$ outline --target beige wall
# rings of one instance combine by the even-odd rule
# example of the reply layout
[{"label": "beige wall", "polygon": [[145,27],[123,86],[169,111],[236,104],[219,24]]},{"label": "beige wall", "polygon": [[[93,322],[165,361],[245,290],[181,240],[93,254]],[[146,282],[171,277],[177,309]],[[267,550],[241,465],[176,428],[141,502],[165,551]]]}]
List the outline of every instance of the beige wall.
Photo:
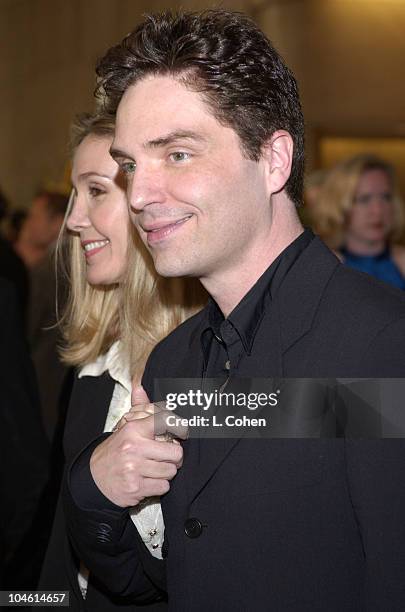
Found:
[{"label": "beige wall", "polygon": [[[27,206],[36,188],[45,182],[62,181],[67,155],[68,126],[75,113],[93,109],[94,67],[96,60],[109,46],[118,41],[135,26],[144,12],[164,9],[168,2],[153,0],[0,0],[0,37],[2,48],[0,55],[0,81],[1,85],[0,142],[0,184],[15,206]],[[186,8],[203,8],[208,3],[185,1],[177,3]],[[242,9],[242,1],[234,0],[223,5]]]},{"label": "beige wall", "polygon": [[405,134],[405,80],[403,76],[405,57],[405,0],[273,0],[262,2],[256,10],[256,19],[268,33],[298,77],[308,132],[309,169],[322,162],[317,144],[319,139],[325,136],[386,137],[399,137]]},{"label": "beige wall", "polygon": [[[105,49],[132,29],[142,13],[177,5],[163,0],[32,0],[0,0],[0,82],[1,86],[0,141],[0,184],[17,206],[27,205],[36,186],[45,181],[59,181],[63,177],[69,121],[77,111],[91,110],[95,60]],[[318,136],[399,136],[405,129],[405,81],[403,74],[405,51],[405,0],[230,0],[222,5],[247,11],[262,25],[298,76],[307,121],[309,166],[316,166],[318,159]],[[180,4],[186,8],[201,8],[211,6],[212,2],[184,0]]]}]

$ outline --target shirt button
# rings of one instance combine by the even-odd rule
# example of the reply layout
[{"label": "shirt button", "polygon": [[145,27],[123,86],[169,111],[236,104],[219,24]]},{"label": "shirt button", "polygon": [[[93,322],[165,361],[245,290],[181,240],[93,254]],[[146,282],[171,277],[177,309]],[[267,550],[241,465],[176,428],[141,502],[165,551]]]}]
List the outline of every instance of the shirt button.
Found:
[{"label": "shirt button", "polygon": [[201,522],[196,518],[190,518],[185,521],[184,526],[184,531],[186,535],[190,538],[196,538],[200,536],[203,530],[203,527]]}]

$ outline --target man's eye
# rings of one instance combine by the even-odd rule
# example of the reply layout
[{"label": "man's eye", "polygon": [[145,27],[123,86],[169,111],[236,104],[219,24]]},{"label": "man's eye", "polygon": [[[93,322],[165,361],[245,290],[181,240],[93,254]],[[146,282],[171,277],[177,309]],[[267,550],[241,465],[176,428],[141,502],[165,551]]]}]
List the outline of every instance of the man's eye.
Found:
[{"label": "man's eye", "polygon": [[179,162],[186,161],[190,158],[190,154],[189,153],[178,151],[180,152],[175,152],[170,154],[170,159],[175,162]]},{"label": "man's eye", "polygon": [[125,162],[121,164],[121,168],[124,173],[127,174],[131,174],[135,172],[136,166],[135,162]]}]

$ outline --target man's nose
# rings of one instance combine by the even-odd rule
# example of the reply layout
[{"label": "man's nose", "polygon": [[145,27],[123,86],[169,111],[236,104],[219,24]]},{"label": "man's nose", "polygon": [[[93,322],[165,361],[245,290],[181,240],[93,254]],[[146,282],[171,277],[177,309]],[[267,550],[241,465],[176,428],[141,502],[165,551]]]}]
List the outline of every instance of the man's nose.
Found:
[{"label": "man's nose", "polygon": [[138,166],[136,172],[128,185],[127,194],[129,206],[133,212],[139,212],[145,209],[148,205],[165,202],[166,197],[164,183],[164,178],[161,169],[152,166],[148,167],[144,167]]},{"label": "man's nose", "polygon": [[88,211],[88,205],[86,199],[83,195],[76,195],[73,199],[71,209],[68,216],[66,224],[69,230],[79,232],[83,229],[91,226],[91,222],[89,218]]}]

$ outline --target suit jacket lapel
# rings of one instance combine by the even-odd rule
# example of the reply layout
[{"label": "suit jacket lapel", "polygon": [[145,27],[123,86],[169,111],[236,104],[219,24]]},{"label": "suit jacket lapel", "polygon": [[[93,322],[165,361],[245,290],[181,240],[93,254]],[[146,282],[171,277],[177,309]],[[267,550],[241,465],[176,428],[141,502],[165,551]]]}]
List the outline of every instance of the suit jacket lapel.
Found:
[{"label": "suit jacket lapel", "polygon": [[[236,429],[225,428],[225,437],[207,440],[205,437],[199,440],[190,440],[192,458],[185,475],[186,484],[188,491],[188,498],[191,503],[220,467],[222,463],[244,435],[244,429]],[[267,378],[282,378],[282,359],[280,337],[279,313],[277,308],[272,305],[270,315],[273,323],[268,327],[266,334],[258,334],[257,341],[261,345],[251,356],[246,358],[239,377],[248,379]],[[257,356],[264,354],[267,349],[270,359],[264,360]],[[230,382],[225,390],[230,391],[232,383]],[[195,459],[198,452],[198,461]]]},{"label": "suit jacket lapel", "polygon": [[[103,432],[104,425],[114,387],[114,382],[107,373],[99,377],[89,377],[75,378],[64,433],[64,448],[66,465],[70,465],[73,458],[93,440]],[[79,589],[77,578],[77,569],[70,543],[66,539],[65,544],[66,569],[73,592],[74,601],[70,604],[84,610],[85,604]],[[91,592],[91,582],[90,580],[89,593]],[[62,514],[59,520],[63,520]],[[62,512],[62,506],[59,510]]]},{"label": "suit jacket lapel", "polygon": [[98,377],[90,377],[86,376],[76,380],[74,386],[70,403],[67,420],[65,428],[64,443],[66,459],[72,458],[98,436],[102,434],[114,387],[114,380],[106,373]]},{"label": "suit jacket lapel", "polygon": [[[262,323],[266,328],[260,329],[255,339],[253,355],[245,359],[239,376],[249,378],[281,378],[288,375],[283,368],[283,353],[310,330],[323,293],[327,283],[339,263],[337,259],[318,238],[314,238],[289,272]],[[243,433],[232,438],[224,438],[207,441],[206,439],[189,441],[190,463],[185,462],[185,480],[188,491],[188,497],[190,504],[220,467],[222,463],[240,440]],[[267,354],[268,359],[261,358]]]},{"label": "suit jacket lapel", "polygon": [[279,315],[281,349],[283,353],[310,330],[321,299],[327,284],[335,270],[340,264],[338,260],[319,238],[315,237],[298,259],[287,275],[276,297]]}]

